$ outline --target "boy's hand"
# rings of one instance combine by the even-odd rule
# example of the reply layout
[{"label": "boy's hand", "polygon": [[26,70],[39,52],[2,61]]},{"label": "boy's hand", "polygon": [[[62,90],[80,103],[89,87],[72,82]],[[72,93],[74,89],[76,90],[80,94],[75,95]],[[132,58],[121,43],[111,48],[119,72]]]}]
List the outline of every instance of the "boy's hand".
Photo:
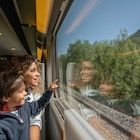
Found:
[{"label": "boy's hand", "polygon": [[48,89],[48,90],[53,91],[59,86],[56,84],[58,81],[58,79],[56,79],[50,86]]}]

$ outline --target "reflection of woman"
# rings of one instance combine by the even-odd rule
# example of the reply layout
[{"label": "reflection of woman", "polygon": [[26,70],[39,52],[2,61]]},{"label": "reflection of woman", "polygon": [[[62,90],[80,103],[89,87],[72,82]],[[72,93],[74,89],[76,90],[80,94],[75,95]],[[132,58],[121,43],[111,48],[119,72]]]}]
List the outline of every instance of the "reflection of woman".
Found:
[{"label": "reflection of woman", "polygon": [[93,84],[94,80],[95,73],[95,69],[90,61],[83,61],[82,64],[80,73],[80,77],[81,83],[80,80],[78,84],[77,82],[80,91],[82,95],[88,96],[92,96],[94,92],[94,90],[95,88]]},{"label": "reflection of woman", "polygon": [[[39,65],[36,59],[29,55],[24,55],[26,56],[21,56],[13,57],[11,61],[10,59],[10,68],[13,68],[14,71],[16,71],[23,76],[25,80],[27,85],[27,89],[26,89],[28,93],[27,98],[28,101],[30,102],[34,100],[36,100],[42,95],[39,93],[42,93],[41,85],[39,84],[40,74],[39,69]],[[31,120],[30,135],[30,140],[39,140],[40,138],[40,131],[42,124],[41,112],[40,114],[36,116],[32,116]]]},{"label": "reflection of woman", "polygon": [[84,61],[83,63],[82,61],[82,65],[81,72],[80,73],[82,82],[86,85],[87,84],[91,83],[91,82],[93,78],[94,72],[95,74],[94,68],[90,61]]},{"label": "reflection of woman", "polygon": [[78,90],[83,96],[86,96],[95,100],[103,104],[107,105],[107,100],[105,96],[100,93],[100,92],[97,88],[99,84],[98,84],[99,82],[97,80],[96,68],[93,65],[91,61],[85,60],[81,62],[80,73],[79,71],[79,76],[78,80],[74,80],[76,81],[70,83],[69,86],[74,88]]}]

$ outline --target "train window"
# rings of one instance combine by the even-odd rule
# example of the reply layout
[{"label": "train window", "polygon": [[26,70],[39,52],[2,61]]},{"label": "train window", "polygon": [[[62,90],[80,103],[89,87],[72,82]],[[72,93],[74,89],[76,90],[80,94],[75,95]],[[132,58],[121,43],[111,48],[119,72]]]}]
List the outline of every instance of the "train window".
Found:
[{"label": "train window", "polygon": [[60,83],[60,90],[61,94],[59,96],[64,99],[94,127],[103,135],[109,139],[115,140],[122,139],[140,139],[139,129],[140,107],[140,15],[139,0],[88,0],[74,0],[56,36],[56,45],[58,68],[58,75]]}]

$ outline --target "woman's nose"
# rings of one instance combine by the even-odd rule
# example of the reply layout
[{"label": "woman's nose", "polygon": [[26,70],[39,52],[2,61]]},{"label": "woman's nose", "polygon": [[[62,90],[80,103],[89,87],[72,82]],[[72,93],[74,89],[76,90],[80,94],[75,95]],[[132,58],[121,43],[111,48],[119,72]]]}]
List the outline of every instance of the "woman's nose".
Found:
[{"label": "woman's nose", "polygon": [[86,73],[86,69],[82,69],[81,72],[81,74]]},{"label": "woman's nose", "polygon": [[37,76],[40,76],[40,74],[41,73],[37,72]]}]

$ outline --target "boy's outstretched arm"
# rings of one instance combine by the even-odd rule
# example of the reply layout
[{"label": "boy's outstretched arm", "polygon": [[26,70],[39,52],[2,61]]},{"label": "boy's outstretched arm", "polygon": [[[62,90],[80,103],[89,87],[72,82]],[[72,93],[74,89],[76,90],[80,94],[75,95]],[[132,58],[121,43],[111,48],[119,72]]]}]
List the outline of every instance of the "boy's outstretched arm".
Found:
[{"label": "boy's outstretched arm", "polygon": [[58,86],[56,83],[58,82],[58,79],[57,79],[49,86],[48,90],[50,91],[54,91]]}]

